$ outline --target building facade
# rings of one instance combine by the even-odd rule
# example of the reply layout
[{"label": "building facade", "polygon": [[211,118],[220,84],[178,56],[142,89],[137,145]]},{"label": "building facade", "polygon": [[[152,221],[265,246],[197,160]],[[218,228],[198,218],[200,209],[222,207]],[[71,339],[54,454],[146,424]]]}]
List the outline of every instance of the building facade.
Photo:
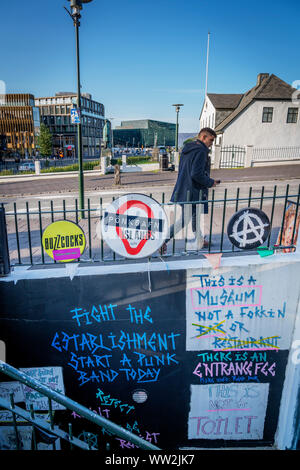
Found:
[{"label": "building facade", "polygon": [[113,131],[113,140],[115,146],[126,147],[145,147],[168,146],[175,146],[175,140],[176,124],[151,120],[134,120],[132,121],[122,121],[121,126],[117,126]]},{"label": "building facade", "polygon": [[6,94],[0,96],[0,133],[5,139],[7,152],[19,154],[22,156],[30,156],[35,155],[37,142],[36,138],[39,132],[40,125],[39,110],[35,106],[34,96],[31,94]]},{"label": "building facade", "polygon": [[200,120],[201,127],[212,127],[217,133],[216,143],[227,146],[234,145],[244,146],[249,145],[262,148],[287,147],[300,147],[300,130],[299,111],[300,103],[297,97],[297,90],[273,74],[261,73],[257,77],[255,86],[243,94],[207,94],[201,113]]},{"label": "building facade", "polygon": [[[53,154],[58,156],[61,151],[65,157],[75,158],[77,154],[77,124],[71,123],[71,109],[77,105],[77,94],[70,92],[59,92],[53,97],[44,97],[36,98],[35,103],[40,111],[40,119],[49,129],[53,137]],[[101,141],[103,133],[105,109],[103,104],[92,100],[92,96],[87,93],[82,93],[81,98],[81,119],[82,137],[83,157],[99,157],[101,153]]]}]

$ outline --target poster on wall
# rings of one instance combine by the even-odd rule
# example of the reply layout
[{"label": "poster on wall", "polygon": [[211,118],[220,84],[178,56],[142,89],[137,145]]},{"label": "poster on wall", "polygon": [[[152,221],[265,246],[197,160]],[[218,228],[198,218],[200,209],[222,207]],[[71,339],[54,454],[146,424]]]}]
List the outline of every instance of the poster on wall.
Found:
[{"label": "poster on wall", "polygon": [[[49,387],[58,393],[65,394],[62,371],[62,367],[41,367],[37,368],[21,368],[20,370],[28,375],[33,378],[39,381],[44,385]],[[48,398],[23,383],[23,389],[25,400],[26,405],[26,409],[30,409],[30,404],[32,404],[35,410],[49,410]],[[53,401],[52,404],[52,410],[61,410],[66,408],[62,405]]]},{"label": "poster on wall", "polygon": [[0,398],[1,398],[9,402],[10,402],[10,394],[13,393],[14,395],[14,401],[15,403],[24,402],[24,395],[22,385],[20,382],[14,381],[10,381],[12,382],[1,382],[0,385]]},{"label": "poster on wall", "polygon": [[228,384],[191,385],[191,399],[188,426],[188,439],[207,439],[246,440],[253,439],[258,440],[263,438],[264,424],[265,420],[269,389],[269,384],[265,383],[255,384],[232,383]]},{"label": "poster on wall", "polygon": [[[298,297],[292,293],[300,291],[300,282],[296,264],[277,263],[267,266],[258,266],[246,268],[220,268],[212,273],[194,270],[187,270],[186,311],[186,346],[188,351],[199,351],[206,350],[230,352],[242,350],[276,351],[289,349],[294,321],[298,306]],[[290,278],[294,278],[294,284],[289,283]]]}]

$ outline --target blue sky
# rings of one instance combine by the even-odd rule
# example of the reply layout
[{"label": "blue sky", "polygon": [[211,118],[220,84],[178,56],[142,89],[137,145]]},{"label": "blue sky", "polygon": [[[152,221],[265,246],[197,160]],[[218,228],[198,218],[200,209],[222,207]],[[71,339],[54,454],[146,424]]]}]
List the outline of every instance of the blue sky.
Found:
[{"label": "blue sky", "polygon": [[[199,128],[199,117],[204,98],[207,39],[210,30],[210,42],[208,92],[217,93],[242,93],[254,86],[257,74],[263,72],[273,73],[290,84],[300,79],[299,60],[300,51],[299,0],[238,0],[214,0],[153,0],[149,2],[141,0],[114,0],[110,1],[95,0],[83,6],[80,30],[80,50],[82,91],[91,93],[94,99],[103,103],[106,110],[106,117],[113,118],[113,127],[120,124],[120,120],[149,118],[175,123],[176,117],[173,103],[184,103],[180,113],[180,132],[197,132]],[[58,91],[76,91],[75,33],[72,21],[63,7],[69,7],[68,0],[30,0],[25,2],[18,1],[1,4],[1,57],[0,80],[5,81],[7,93],[27,92],[39,96],[52,96]]]}]

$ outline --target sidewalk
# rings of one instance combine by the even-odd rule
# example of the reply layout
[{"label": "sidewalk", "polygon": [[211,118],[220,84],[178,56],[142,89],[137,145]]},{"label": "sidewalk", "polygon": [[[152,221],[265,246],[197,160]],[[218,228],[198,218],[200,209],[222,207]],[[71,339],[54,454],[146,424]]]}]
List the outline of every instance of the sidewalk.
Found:
[{"label": "sidewalk", "polygon": [[248,168],[234,169],[220,169],[212,170],[211,173],[212,178],[216,179],[220,179],[225,182],[244,181],[263,181],[268,180],[270,181],[275,180],[296,179],[300,179],[300,164],[292,164],[288,165],[260,166]]}]

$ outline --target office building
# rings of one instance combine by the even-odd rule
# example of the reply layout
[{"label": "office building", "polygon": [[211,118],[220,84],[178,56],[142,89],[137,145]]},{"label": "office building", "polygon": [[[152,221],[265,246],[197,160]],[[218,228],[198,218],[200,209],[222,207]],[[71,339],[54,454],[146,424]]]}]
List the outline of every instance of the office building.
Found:
[{"label": "office building", "polygon": [[6,94],[4,95],[0,95],[0,135],[5,136],[7,152],[17,153],[23,156],[31,156],[35,154],[37,142],[36,136],[38,135],[40,126],[39,111],[35,106],[34,96],[31,94]]},{"label": "office building", "polygon": [[122,121],[121,126],[117,126],[113,131],[114,145],[122,147],[146,147],[169,146],[175,146],[175,139],[176,125],[172,123],[163,122],[152,120],[134,120],[132,121]]},{"label": "office building", "polygon": [[[71,123],[71,109],[77,105],[77,94],[70,92],[58,92],[52,97],[42,97],[36,98],[35,103],[39,109],[41,121],[48,127],[53,137],[53,154],[58,156],[62,149],[64,156],[73,158],[77,157],[77,124]],[[93,100],[91,95],[87,93],[82,93],[81,98],[81,118],[83,157],[99,157],[101,152],[101,142],[105,120],[104,116],[105,112],[104,105]]]}]

